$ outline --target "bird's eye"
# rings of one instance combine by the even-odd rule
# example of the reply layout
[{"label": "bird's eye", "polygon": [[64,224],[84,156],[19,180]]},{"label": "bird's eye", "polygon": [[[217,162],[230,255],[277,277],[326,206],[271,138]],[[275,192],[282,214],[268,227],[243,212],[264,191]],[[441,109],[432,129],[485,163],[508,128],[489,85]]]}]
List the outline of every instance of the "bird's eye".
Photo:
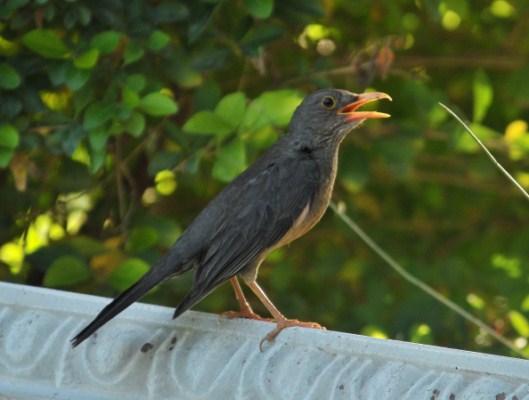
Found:
[{"label": "bird's eye", "polygon": [[335,105],[335,101],[333,97],[329,96],[325,96],[322,101],[323,106],[328,109],[332,109]]}]

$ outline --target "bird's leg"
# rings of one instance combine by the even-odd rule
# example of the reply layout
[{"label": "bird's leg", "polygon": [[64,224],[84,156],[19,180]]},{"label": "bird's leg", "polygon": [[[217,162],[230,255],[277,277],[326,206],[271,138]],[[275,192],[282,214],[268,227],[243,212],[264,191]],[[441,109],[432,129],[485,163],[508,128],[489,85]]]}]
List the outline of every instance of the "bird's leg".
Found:
[{"label": "bird's leg", "polygon": [[228,311],[223,313],[222,315],[228,318],[245,318],[249,319],[269,321],[269,319],[260,316],[254,312],[249,303],[246,299],[243,292],[241,287],[236,277],[234,275],[230,280],[235,293],[236,298],[240,306],[240,311]]},{"label": "bird's leg", "polygon": [[293,319],[287,319],[273,304],[265,293],[255,281],[251,280],[245,280],[245,282],[273,316],[276,323],[276,327],[263,338],[259,345],[261,352],[264,341],[272,342],[281,331],[286,328],[296,326],[318,329],[324,329],[326,328],[317,323],[313,322],[305,322]]}]

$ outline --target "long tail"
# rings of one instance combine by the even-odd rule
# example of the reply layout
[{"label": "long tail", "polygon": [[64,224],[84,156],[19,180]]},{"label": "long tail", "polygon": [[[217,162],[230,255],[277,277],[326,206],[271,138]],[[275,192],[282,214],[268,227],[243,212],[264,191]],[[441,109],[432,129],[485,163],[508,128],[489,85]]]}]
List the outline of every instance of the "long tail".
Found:
[{"label": "long tail", "polygon": [[75,347],[81,343],[91,335],[98,329],[118,314],[140,298],[159,283],[167,278],[167,275],[160,273],[155,266],[148,272],[137,282],[119,295],[98,314],[96,318],[74,337],[71,341],[73,347]]}]

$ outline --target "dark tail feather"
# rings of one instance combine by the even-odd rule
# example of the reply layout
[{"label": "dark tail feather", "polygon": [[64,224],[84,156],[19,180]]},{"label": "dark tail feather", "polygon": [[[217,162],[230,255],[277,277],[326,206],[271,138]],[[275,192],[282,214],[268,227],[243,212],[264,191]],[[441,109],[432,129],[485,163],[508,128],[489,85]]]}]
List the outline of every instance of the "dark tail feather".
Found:
[{"label": "dark tail feather", "polygon": [[176,307],[173,315],[173,319],[175,319],[192,307],[214,290],[218,285],[211,287],[206,287],[200,288],[194,287],[184,298]]},{"label": "dark tail feather", "polygon": [[72,346],[75,347],[85,340],[103,325],[140,298],[159,283],[167,277],[159,271],[154,271],[152,269],[142,277],[139,281],[119,295],[98,314],[96,318],[71,340]]}]

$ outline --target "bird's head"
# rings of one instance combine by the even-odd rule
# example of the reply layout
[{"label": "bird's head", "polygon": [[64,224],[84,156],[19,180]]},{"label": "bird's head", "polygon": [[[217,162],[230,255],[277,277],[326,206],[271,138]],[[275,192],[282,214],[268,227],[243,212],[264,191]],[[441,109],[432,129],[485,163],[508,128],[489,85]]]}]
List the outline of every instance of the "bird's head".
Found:
[{"label": "bird's head", "polygon": [[390,114],[374,111],[362,111],[357,109],[366,104],[381,99],[392,100],[388,94],[380,92],[372,92],[360,94],[355,94],[344,90],[334,89],[323,89],[315,92],[306,97],[294,112],[290,127],[290,134],[303,135],[305,140],[316,141],[317,143],[340,142],[346,135],[350,131],[358,126],[367,119],[380,118],[389,118]]}]

